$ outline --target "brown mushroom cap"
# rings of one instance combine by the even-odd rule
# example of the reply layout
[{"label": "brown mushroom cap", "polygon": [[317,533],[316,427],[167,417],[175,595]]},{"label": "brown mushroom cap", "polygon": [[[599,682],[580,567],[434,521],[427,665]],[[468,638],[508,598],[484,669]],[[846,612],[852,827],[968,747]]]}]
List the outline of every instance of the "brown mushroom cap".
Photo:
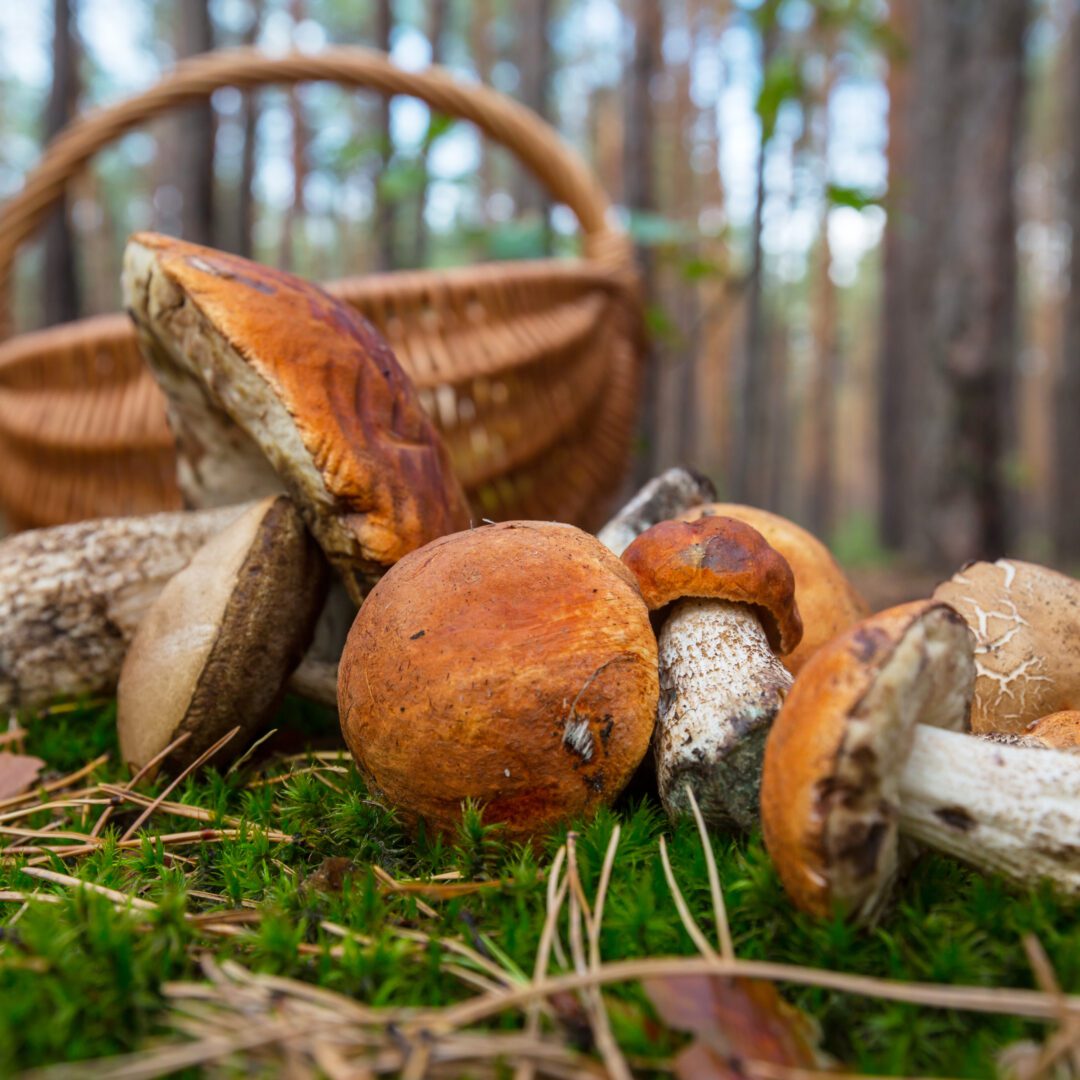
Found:
[{"label": "brown mushroom cap", "polygon": [[680,516],[683,520],[692,521],[702,517],[725,516],[744,521],[760,532],[769,544],[781,554],[790,565],[795,579],[795,594],[804,629],[802,640],[782,661],[788,670],[797,675],[809,658],[830,639],[870,613],[868,606],[852,585],[825,545],[807,530],[776,514],[754,507],[730,503],[712,503],[697,507]]},{"label": "brown mushroom cap", "polygon": [[974,633],[977,676],[971,719],[972,729],[978,733],[1006,733],[1025,735],[1027,726],[1047,714],[1080,708],[1080,581],[1037,564],[1002,558],[994,563],[982,561],[968,565],[935,590],[934,597],[952,605],[962,614]]},{"label": "brown mushroom cap", "polygon": [[242,729],[226,750],[234,755],[271,719],[288,677],[310,641],[325,594],[327,576],[326,563],[289,498],[277,495],[260,501],[197,551],[189,564],[166,584],[140,623],[122,667],[118,689],[118,731],[123,759],[138,769],[186,731],[192,736],[169,757],[172,765],[185,765],[238,724]]},{"label": "brown mushroom cap", "polygon": [[728,517],[705,517],[693,522],[674,520],[659,523],[639,535],[622,554],[623,562],[632,570],[650,611],[656,611],[682,598],[716,599],[751,605],[757,610],[770,645],[779,654],[791,653],[802,637],[802,622],[794,598],[795,583],[790,565],[754,527]]},{"label": "brown mushroom cap", "polygon": [[450,831],[459,824],[462,800],[475,799],[485,806],[485,820],[504,823],[510,837],[542,834],[561,822],[614,800],[649,748],[658,699],[657,647],[646,609],[630,572],[596,539],[568,524],[511,522],[446,536],[405,557],[386,574],[365,601],[350,634],[339,668],[339,712],[347,744],[374,787],[412,824],[421,818],[437,831]]},{"label": "brown mushroom cap", "polygon": [[[316,286],[287,273],[197,245],[151,233],[139,233],[129,243],[124,266],[127,301],[143,338],[148,360],[170,390],[171,417],[190,469],[229,468],[242,436],[221,435],[220,453],[212,456],[198,431],[185,443],[185,416],[201,423],[207,409],[217,410],[251,438],[279,475],[357,603],[387,565],[436,537],[468,526],[470,513],[445,447],[388,345],[358,312]],[[248,498],[257,461],[242,480]],[[200,462],[200,456],[225,460]]]},{"label": "brown mushroom cap", "polygon": [[1030,724],[1025,733],[1026,738],[1037,740],[1046,747],[1056,749],[1080,749],[1080,710],[1067,710],[1048,715]]},{"label": "brown mushroom cap", "polygon": [[761,804],[765,843],[786,889],[798,906],[818,916],[829,916],[834,909],[863,916],[877,907],[896,869],[899,773],[912,747],[916,722],[960,730],[966,721],[974,678],[971,636],[962,618],[943,602],[917,601],[873,615],[836,637],[811,658],[795,682],[773,726],[766,745]]}]

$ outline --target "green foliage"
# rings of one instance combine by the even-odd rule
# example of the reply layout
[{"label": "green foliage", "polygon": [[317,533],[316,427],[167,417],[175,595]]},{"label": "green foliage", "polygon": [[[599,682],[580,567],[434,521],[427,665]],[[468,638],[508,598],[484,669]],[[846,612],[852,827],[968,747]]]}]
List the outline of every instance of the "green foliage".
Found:
[{"label": "green foliage", "polygon": [[[321,737],[333,729],[332,717],[313,718],[291,703],[280,718],[282,732],[228,776],[209,769],[183,785],[170,798],[245,821],[240,837],[174,848],[155,835],[193,828],[191,820],[157,813],[136,849],[121,849],[116,842],[136,812],[117,806],[107,830],[110,842],[82,861],[53,859],[55,869],[160,904],[157,912],[119,911],[106,898],[27,878],[10,859],[0,873],[0,889],[55,892],[60,904],[32,903],[0,938],[0,1075],[58,1060],[77,1060],[135,1049],[166,1029],[165,981],[201,978],[198,959],[206,949],[255,969],[310,981],[377,1005],[442,1005],[475,992],[442,968],[442,947],[403,939],[401,927],[459,939],[519,979],[531,973],[546,911],[544,872],[564,835],[552,836],[541,849],[508,844],[475,807],[466,807],[456,836],[408,838],[394,814],[371,799],[355,770],[322,762],[274,757],[304,727]],[[1024,933],[1039,937],[1067,991],[1080,990],[1080,927],[1075,907],[1042,890],[1015,892],[941,857],[926,857],[910,872],[879,926],[861,932],[839,921],[817,922],[792,911],[759,838],[715,837],[714,842],[738,955],[903,979],[986,985],[1031,986],[1032,978],[1021,943]],[[703,855],[692,823],[668,824],[656,803],[645,800],[602,811],[590,822],[576,822],[578,860],[586,892],[594,891],[612,828],[622,828],[600,942],[608,960],[694,952],[675,911],[657,853],[658,837],[666,833],[675,874],[700,925],[711,933],[712,917]],[[1042,1035],[1040,1028],[1017,1020],[917,1008],[819,990],[788,987],[787,996],[819,1021],[830,1054],[862,1073],[989,1075],[995,1051],[1011,1040]],[[112,705],[57,714],[29,723],[28,751],[52,754],[67,769],[114,747]],[[613,1027],[626,1051],[657,1060],[679,1048],[682,1038],[664,1031],[638,985],[624,985],[607,991]],[[425,916],[415,896],[385,892],[374,866],[402,881],[457,870],[468,880],[490,883],[478,893],[430,900],[437,916]],[[233,938],[202,938],[183,914],[232,908],[244,902],[258,903],[260,918]],[[334,922],[364,937],[345,941],[321,927]],[[121,780],[127,773],[108,764],[94,778]],[[329,859],[349,868],[335,883],[326,871]],[[20,822],[32,828],[49,824],[50,810]],[[267,841],[263,826],[289,834],[288,842]],[[0,916],[11,921],[21,905],[5,903]],[[282,783],[255,785],[289,770],[294,774]]]}]

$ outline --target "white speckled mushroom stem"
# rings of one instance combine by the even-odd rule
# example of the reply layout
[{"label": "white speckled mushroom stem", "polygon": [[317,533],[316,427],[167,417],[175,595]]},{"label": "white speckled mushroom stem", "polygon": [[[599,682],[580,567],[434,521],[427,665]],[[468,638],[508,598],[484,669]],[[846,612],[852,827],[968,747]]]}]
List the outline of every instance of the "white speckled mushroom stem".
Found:
[{"label": "white speckled mushroom stem", "polygon": [[684,789],[689,781],[709,825],[750,829],[758,821],[760,785],[765,738],[793,680],[772,650],[755,612],[747,605],[716,600],[686,599],[674,604],[659,635],[660,700],[656,736],[656,754],[660,795],[670,817],[690,812]]},{"label": "white speckled mushroom stem", "polygon": [[1006,875],[1023,885],[1047,878],[1065,893],[1080,894],[1080,756],[1067,751],[1006,745],[920,724],[900,780],[900,828],[907,835],[980,868]]}]

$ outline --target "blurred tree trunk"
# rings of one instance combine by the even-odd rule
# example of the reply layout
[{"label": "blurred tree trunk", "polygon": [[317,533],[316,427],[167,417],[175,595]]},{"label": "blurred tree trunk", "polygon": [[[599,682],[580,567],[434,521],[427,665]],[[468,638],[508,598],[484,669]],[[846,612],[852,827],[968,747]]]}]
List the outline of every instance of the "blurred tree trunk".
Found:
[{"label": "blurred tree trunk", "polygon": [[[288,91],[289,110],[292,130],[291,134],[293,186],[291,198],[284,217],[278,265],[291,269],[297,267],[295,248],[295,233],[298,220],[302,219],[304,210],[304,186],[307,172],[306,155],[308,136],[299,89],[295,84]],[[294,28],[305,18],[304,0],[290,0],[290,14]]]},{"label": "blurred tree trunk", "polygon": [[914,455],[910,444],[915,435],[910,397],[910,385],[914,364],[908,333],[908,274],[905,265],[911,226],[911,198],[912,54],[917,0],[892,0],[889,29],[896,44],[891,55],[888,75],[889,119],[887,160],[888,172],[887,216],[883,247],[884,277],[878,377],[878,455],[879,531],[882,544],[897,551],[909,543],[913,530],[907,511],[911,501],[911,478]]},{"label": "blurred tree trunk", "polygon": [[[78,318],[80,307],[75,255],[66,194],[57,204],[45,227],[45,286],[42,291],[46,325],[68,321]],[[45,136],[49,140],[66,125],[74,113],[79,90],[78,65],[78,49],[74,33],[72,5],[68,0],[54,0],[54,23],[52,59],[53,80],[45,114]]]},{"label": "blurred tree trunk", "polygon": [[[184,109],[177,114],[177,160],[179,166],[175,183],[181,195],[181,224],[184,238],[194,242],[212,244],[214,240],[214,120],[211,103],[207,100]],[[209,51],[213,48],[213,31],[208,0],[189,0],[176,8],[176,49],[178,57],[182,58]]]},{"label": "blurred tree trunk", "polygon": [[[428,183],[427,173],[428,163],[428,146],[425,144],[421,151],[419,164],[423,173],[417,197],[416,218],[414,225],[413,248],[411,265],[418,268],[425,266],[428,258],[429,234],[425,219]],[[448,12],[448,0],[431,0],[429,34],[432,64],[442,64],[444,39],[447,32]]]},{"label": "blurred tree trunk", "polygon": [[[378,110],[378,128],[380,143],[381,168],[376,187],[375,224],[376,237],[377,267],[380,271],[393,270],[396,265],[396,207],[388,195],[382,182],[382,176],[389,168],[393,154],[393,142],[391,126],[391,97],[380,94]],[[375,7],[375,47],[385,52],[390,53],[393,24],[392,0],[377,0]]]},{"label": "blurred tree trunk", "polygon": [[[751,228],[751,256],[746,289],[746,315],[745,338],[741,355],[733,371],[732,410],[732,455],[730,485],[732,499],[763,505],[769,501],[767,496],[770,441],[769,391],[770,385],[769,356],[764,326],[763,291],[763,256],[761,238],[766,187],[765,175],[768,135],[763,126],[758,149],[755,202]],[[778,26],[773,18],[762,30],[762,70],[767,72],[775,51]]]},{"label": "blurred tree trunk", "polygon": [[1071,234],[1070,276],[1068,298],[1064,306],[1063,345],[1059,381],[1055,398],[1052,521],[1054,550],[1059,559],[1070,564],[1080,563],[1080,4],[1073,7],[1070,24],[1067,64],[1068,85],[1071,92],[1067,95],[1069,122],[1067,127],[1070,159],[1064,199],[1066,218]]},{"label": "blurred tree trunk", "polygon": [[[481,83],[487,86],[491,85],[494,62],[491,33],[494,16],[492,0],[474,0],[470,10],[469,39],[471,52],[477,75]],[[488,201],[494,189],[492,162],[488,140],[482,138],[480,148],[480,167],[479,172],[481,201],[486,215]]]},{"label": "blurred tree trunk", "polygon": [[[634,0],[631,17],[635,28],[633,57],[627,79],[626,114],[624,142],[624,194],[626,206],[631,213],[656,213],[657,207],[654,162],[655,128],[651,84],[660,67],[660,46],[663,26],[660,0]],[[638,434],[639,447],[635,469],[635,479],[640,484],[652,476],[658,451],[660,374],[658,353],[654,344],[647,348]],[[646,305],[654,303],[654,271],[652,253],[642,245],[637,252]]]},{"label": "blurred tree trunk", "polygon": [[[243,145],[238,204],[238,235],[237,252],[248,259],[254,255],[254,237],[256,204],[254,186],[257,144],[258,104],[258,91],[252,90],[244,94],[242,113]],[[262,18],[263,0],[252,0],[252,18],[244,36],[243,43],[248,46],[254,45],[258,38]]]},{"label": "blurred tree trunk", "polygon": [[837,368],[837,294],[830,275],[832,263],[829,233],[830,208],[828,164],[831,132],[829,110],[836,73],[834,57],[835,43],[827,32],[821,41],[825,75],[817,108],[818,134],[817,157],[822,174],[823,203],[811,287],[811,320],[814,345],[814,366],[811,377],[809,400],[810,439],[809,446],[810,499],[807,520],[812,532],[828,539],[834,526],[834,454]]},{"label": "blurred tree trunk", "polygon": [[[518,95],[521,102],[544,118],[549,120],[551,114],[549,98],[552,62],[549,33],[553,10],[552,0],[519,0],[517,13],[518,29],[518,55],[517,62],[520,79]],[[516,173],[515,201],[520,214],[537,216],[541,224],[542,249],[547,253],[552,249],[549,219],[550,200],[546,191],[533,176],[520,167]]]},{"label": "blurred tree trunk", "polygon": [[926,366],[912,375],[917,397],[907,451],[921,453],[916,465],[917,498],[907,509],[916,524],[914,552],[933,565],[950,570],[972,558],[1000,556],[1007,544],[1006,490],[1003,475],[1017,327],[1014,182],[1023,90],[1023,51],[1027,12],[1026,0],[920,0],[913,91],[913,225],[908,274],[909,362]]}]

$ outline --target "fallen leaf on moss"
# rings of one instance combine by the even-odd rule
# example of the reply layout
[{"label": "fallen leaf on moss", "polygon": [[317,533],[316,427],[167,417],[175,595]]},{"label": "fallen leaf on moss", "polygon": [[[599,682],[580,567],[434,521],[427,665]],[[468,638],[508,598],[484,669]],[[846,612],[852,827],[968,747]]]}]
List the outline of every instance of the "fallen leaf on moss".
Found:
[{"label": "fallen leaf on moss", "polygon": [[14,797],[20,795],[32,786],[45,765],[43,760],[36,757],[0,751],[0,800]]},{"label": "fallen leaf on moss", "polygon": [[644,989],[662,1021],[672,1028],[695,1035],[695,1040],[674,1059],[674,1071],[679,1080],[746,1077],[743,1062],[762,1062],[794,1067],[821,1068],[825,1061],[816,1048],[816,1033],[810,1018],[785,1002],[770,983],[740,978],[690,975],[644,980]]}]

